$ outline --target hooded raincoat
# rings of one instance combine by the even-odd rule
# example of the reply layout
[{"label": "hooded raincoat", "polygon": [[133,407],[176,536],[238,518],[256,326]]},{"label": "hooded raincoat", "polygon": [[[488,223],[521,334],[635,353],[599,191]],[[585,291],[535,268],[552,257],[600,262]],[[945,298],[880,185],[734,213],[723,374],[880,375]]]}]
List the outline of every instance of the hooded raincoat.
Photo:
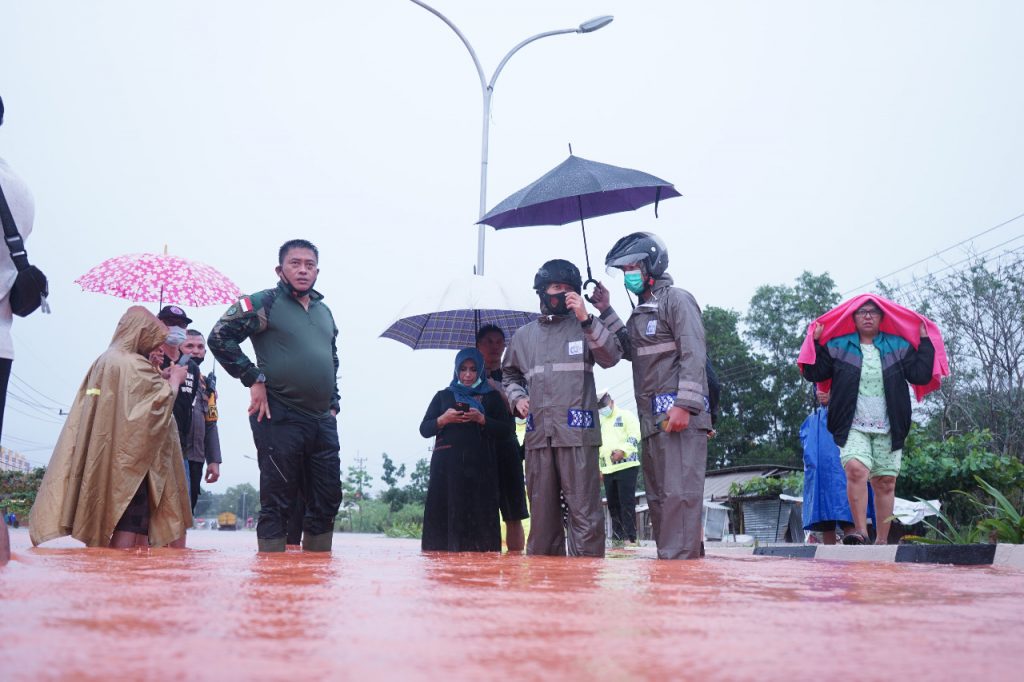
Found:
[{"label": "hooded raincoat", "polygon": [[169,385],[145,357],[166,339],[166,327],[142,306],[133,306],[122,316],[108,349],[93,363],[79,389],[52,456],[30,516],[30,536],[34,545],[68,534],[90,547],[107,546],[118,522],[144,479],[148,487],[150,506],[149,543],[160,547],[182,537],[192,522],[180,443],[172,412],[175,397]]},{"label": "hooded raincoat", "polygon": [[559,498],[560,491],[568,509],[568,553],[572,556],[604,556],[605,533],[598,464],[598,449],[602,441],[593,371],[595,363],[606,368],[615,365],[623,355],[618,340],[597,318],[589,318],[584,326],[574,315],[547,315],[520,328],[512,338],[503,360],[503,385],[514,411],[520,401],[528,397],[530,406],[525,434],[527,487],[530,506],[531,526],[526,553],[533,555],[565,555],[567,550]]},{"label": "hooded raincoat", "polygon": [[[711,400],[708,386],[705,337],[700,308],[691,293],[673,286],[672,277],[664,273],[653,285],[646,301],[637,306],[625,325],[610,306],[601,315],[607,327],[619,337],[624,357],[632,361],[635,393],[643,437],[643,473],[658,557],[664,559],[696,559],[703,555],[701,519],[707,450],[707,433],[711,428]],[[666,432],[660,427],[671,407],[683,408],[690,413],[689,427],[681,432]]]}]

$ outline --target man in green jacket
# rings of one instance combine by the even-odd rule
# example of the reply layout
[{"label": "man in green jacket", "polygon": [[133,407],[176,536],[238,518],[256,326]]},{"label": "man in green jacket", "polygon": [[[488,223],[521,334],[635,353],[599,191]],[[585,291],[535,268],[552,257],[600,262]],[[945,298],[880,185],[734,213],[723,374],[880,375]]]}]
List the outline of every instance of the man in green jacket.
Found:
[{"label": "man in green jacket", "polygon": [[[303,549],[310,551],[331,551],[334,519],[342,500],[337,413],[340,405],[337,384],[338,359],[336,341],[338,330],[322,295],[313,289],[319,269],[317,249],[311,242],[299,239],[287,241],[279,250],[278,286],[242,298],[228,309],[208,337],[208,347],[229,373],[251,389],[251,402],[248,410],[260,468],[260,513],[256,531],[260,552],[285,551],[287,521],[301,481],[306,508],[303,524]],[[256,351],[256,364],[251,361],[239,346],[248,337]]]}]

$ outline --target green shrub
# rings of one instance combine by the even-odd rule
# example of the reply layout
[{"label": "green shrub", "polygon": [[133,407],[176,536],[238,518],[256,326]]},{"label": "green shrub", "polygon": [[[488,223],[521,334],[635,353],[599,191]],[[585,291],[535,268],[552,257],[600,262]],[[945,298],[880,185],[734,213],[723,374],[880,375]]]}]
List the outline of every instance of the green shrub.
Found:
[{"label": "green shrub", "polygon": [[730,485],[729,496],[734,497],[759,496],[777,496],[784,493],[789,495],[798,496],[802,494],[803,488],[803,473],[795,472],[784,477],[759,477],[740,482],[735,482]]},{"label": "green shrub", "polygon": [[[914,429],[908,438],[904,447],[901,472],[897,480],[896,495],[905,499],[941,499],[944,514],[953,525],[960,527],[974,526],[986,513],[971,500],[972,496],[984,504],[989,504],[991,496],[978,479],[1005,495],[1011,505],[1020,503],[1024,489],[1024,465],[1014,457],[999,455],[990,451],[991,438],[987,431],[974,432],[939,440],[930,437],[920,429]],[[959,490],[966,494],[955,494]]]}]

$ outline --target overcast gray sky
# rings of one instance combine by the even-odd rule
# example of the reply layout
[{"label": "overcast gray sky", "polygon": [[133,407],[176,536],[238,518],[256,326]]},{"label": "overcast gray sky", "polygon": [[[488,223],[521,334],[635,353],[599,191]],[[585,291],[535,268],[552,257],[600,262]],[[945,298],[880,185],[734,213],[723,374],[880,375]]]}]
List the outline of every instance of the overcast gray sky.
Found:
[{"label": "overcast gray sky", "polygon": [[[248,292],[274,286],[277,246],[287,238],[306,237],[321,247],[321,289],[341,328],[342,462],[346,469],[360,453],[377,479],[382,451],[409,465],[429,454],[417,426],[433,393],[449,381],[454,352],[417,351],[378,337],[411,296],[471,271],[476,259],[481,100],[475,69],[461,42],[440,20],[407,0],[274,2],[0,1],[0,89],[8,111],[0,136],[0,154],[33,188],[38,210],[28,252],[50,277],[54,315],[15,320],[16,357],[2,443],[45,464],[63,422],[52,407],[69,406],[89,364],[104,350],[126,302],[82,291],[72,280],[109,256],[162,249],[213,264]],[[474,45],[489,76],[507,50],[530,35],[613,13],[615,22],[594,34],[549,37],[528,46],[509,62],[496,85],[491,126],[489,207],[564,160],[569,142],[581,157],[647,171],[673,182],[685,196],[662,203],[657,221],[651,209],[588,221],[592,264],[599,264],[615,239],[638,228],[661,233],[671,249],[670,273],[703,304],[744,310],[757,285],[789,283],[804,269],[830,272],[843,292],[924,258],[895,280],[938,270],[964,257],[960,251],[927,257],[1024,211],[1024,89],[1022,85],[1024,2],[720,2],[580,0],[437,0],[432,4],[456,23]],[[487,230],[487,273],[530,298],[536,266],[554,256],[584,263],[578,226]],[[221,370],[221,429],[225,463],[215,491],[259,478],[245,412],[249,393]],[[991,255],[1024,245],[1024,220],[978,238],[979,252],[1019,237]],[[630,403],[629,367],[625,363],[596,378]],[[208,331],[226,306],[192,311],[198,328]],[[628,309],[620,288],[612,302]]]}]

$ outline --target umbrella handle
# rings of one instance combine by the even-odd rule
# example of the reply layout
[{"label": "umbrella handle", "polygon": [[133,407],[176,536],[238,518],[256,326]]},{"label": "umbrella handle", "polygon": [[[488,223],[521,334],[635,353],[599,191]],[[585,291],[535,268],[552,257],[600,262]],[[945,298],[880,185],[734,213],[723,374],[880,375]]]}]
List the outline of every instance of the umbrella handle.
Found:
[{"label": "umbrella handle", "polygon": [[[593,285],[596,287],[599,283],[596,279],[590,278],[585,281],[582,286],[585,291],[588,286]],[[584,294],[584,298],[589,302],[593,303],[592,297],[588,294]]]}]

